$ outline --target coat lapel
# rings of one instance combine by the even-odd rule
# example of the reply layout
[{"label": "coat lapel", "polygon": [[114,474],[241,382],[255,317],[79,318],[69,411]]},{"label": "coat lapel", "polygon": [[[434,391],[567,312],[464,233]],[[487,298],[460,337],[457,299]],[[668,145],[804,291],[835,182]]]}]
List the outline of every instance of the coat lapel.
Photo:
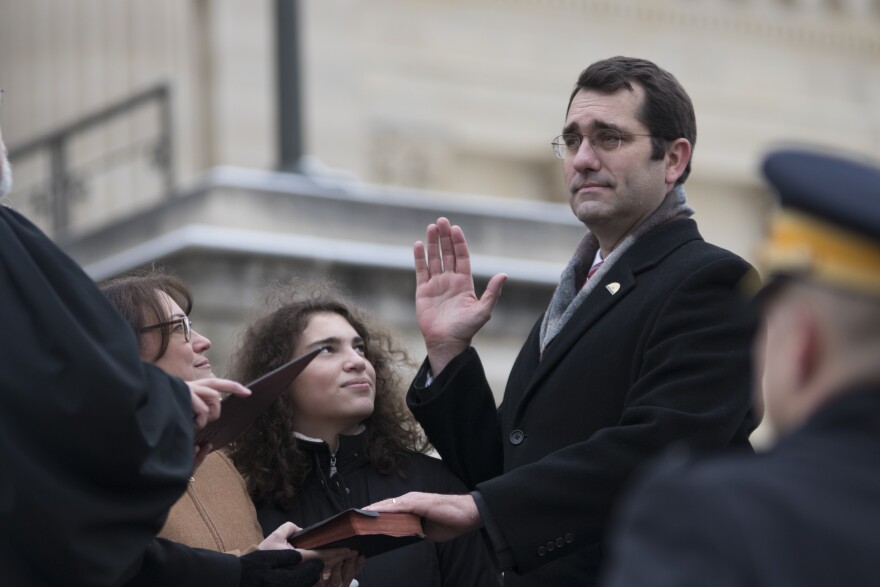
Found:
[{"label": "coat lapel", "polygon": [[[559,367],[559,363],[564,359],[573,345],[599,320],[631,292],[636,285],[636,279],[628,264],[622,257],[603,278],[601,284],[593,290],[555,338],[547,347],[532,376],[518,410],[523,409],[529,398],[538,386],[539,382],[551,371]],[[618,284],[617,292],[612,295],[607,286],[611,284]]]},{"label": "coat lapel", "polygon": [[572,346],[576,344],[594,324],[608,314],[637,287],[638,274],[658,264],[675,250],[687,242],[702,239],[693,220],[688,219],[671,222],[656,229],[641,239],[615,263],[603,277],[600,284],[591,292],[553,341],[549,344],[529,380],[517,409],[517,417],[521,414],[530,398],[536,391],[541,381],[566,358]]}]

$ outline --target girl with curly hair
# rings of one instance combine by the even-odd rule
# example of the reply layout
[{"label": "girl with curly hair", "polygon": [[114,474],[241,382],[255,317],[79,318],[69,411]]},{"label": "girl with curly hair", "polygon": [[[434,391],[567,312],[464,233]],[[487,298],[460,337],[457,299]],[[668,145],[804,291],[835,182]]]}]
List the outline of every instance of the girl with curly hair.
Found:
[{"label": "girl with curly hair", "polygon": [[[292,383],[289,392],[278,399],[234,445],[230,455],[245,478],[265,532],[289,520],[306,527],[349,508],[363,506],[410,491],[461,493],[466,489],[440,461],[424,454],[428,447],[423,433],[405,407],[400,367],[409,362],[404,351],[395,345],[388,333],[371,322],[364,313],[334,293],[330,284],[311,284],[297,289],[308,294],[284,293],[275,308],[248,328],[233,362],[232,379],[249,381],[315,348],[322,351]],[[465,586],[499,585],[500,576],[479,534],[472,533],[445,543],[420,542],[370,558],[357,578],[362,587],[400,586],[429,587],[444,585]]]}]

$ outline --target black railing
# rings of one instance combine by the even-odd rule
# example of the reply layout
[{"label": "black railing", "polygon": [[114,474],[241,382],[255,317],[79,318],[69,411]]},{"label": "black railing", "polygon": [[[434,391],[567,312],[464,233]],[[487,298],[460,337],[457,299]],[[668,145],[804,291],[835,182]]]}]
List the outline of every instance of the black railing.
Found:
[{"label": "black railing", "polygon": [[[51,231],[55,239],[63,239],[72,235],[78,225],[95,225],[119,216],[118,209],[130,209],[137,206],[136,201],[170,197],[175,183],[172,147],[172,121],[170,89],[163,84],[139,93],[79,119],[24,144],[11,146],[8,154],[14,169],[15,184],[11,200],[15,206],[25,208],[43,220],[44,228]],[[112,193],[116,201],[123,201],[114,214],[103,202],[90,202],[98,191]],[[99,186],[99,179],[124,168],[130,181]],[[157,176],[148,181],[140,181],[144,169]],[[89,221],[75,222],[75,216],[84,217]],[[84,210],[76,214],[75,206]]]}]

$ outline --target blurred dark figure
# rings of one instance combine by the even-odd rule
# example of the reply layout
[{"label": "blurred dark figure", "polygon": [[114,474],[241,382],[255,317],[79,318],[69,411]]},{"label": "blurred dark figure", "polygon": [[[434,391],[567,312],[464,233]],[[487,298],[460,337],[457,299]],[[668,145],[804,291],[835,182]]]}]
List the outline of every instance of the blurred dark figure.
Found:
[{"label": "blurred dark figure", "polygon": [[[185,488],[193,467],[193,396],[185,383],[140,360],[135,335],[86,274],[27,219],[5,206],[0,206],[0,362],[0,582],[4,585],[118,585],[134,575],[168,511]],[[5,147],[0,136],[0,197],[5,196],[12,183]],[[208,417],[207,409],[197,416],[204,423]]]},{"label": "blurred dark figure", "polygon": [[880,584],[880,540],[880,365],[880,169],[849,160],[802,151],[783,151],[770,155],[764,165],[765,175],[780,195],[782,209],[774,221],[765,248],[766,269],[771,279],[758,298],[764,318],[754,349],[756,361],[763,366],[763,399],[767,415],[782,436],[774,450],[756,457],[707,460],[670,459],[662,464],[634,493],[622,516],[606,586],[611,587],[782,587],[875,586]]}]

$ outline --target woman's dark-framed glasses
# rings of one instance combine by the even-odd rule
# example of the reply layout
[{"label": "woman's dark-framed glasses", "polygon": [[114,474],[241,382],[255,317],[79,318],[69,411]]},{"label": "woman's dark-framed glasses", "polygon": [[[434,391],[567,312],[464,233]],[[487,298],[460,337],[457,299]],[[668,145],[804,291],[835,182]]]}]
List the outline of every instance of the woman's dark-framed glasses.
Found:
[{"label": "woman's dark-framed glasses", "polygon": [[182,316],[182,317],[167,321],[143,327],[137,331],[142,332],[159,328],[170,327],[174,328],[178,325],[182,326],[184,337],[187,342],[191,341],[192,328],[192,324],[188,316]]}]

